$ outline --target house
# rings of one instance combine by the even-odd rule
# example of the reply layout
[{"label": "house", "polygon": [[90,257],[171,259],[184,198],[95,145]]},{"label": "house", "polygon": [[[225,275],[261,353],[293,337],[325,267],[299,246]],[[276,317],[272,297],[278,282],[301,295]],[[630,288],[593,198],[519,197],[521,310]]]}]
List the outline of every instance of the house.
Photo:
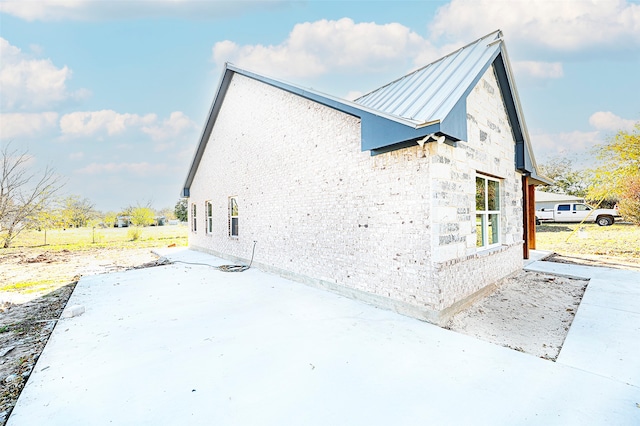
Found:
[{"label": "house", "polygon": [[487,293],[497,281],[521,269],[523,257],[535,246],[534,185],[548,183],[538,175],[501,31],[496,31],[437,61],[350,102],[226,64],[182,192],[189,202],[190,247],[232,260],[248,262],[256,241],[254,265],[274,273],[421,319],[440,324],[465,305]]},{"label": "house", "polygon": [[564,194],[559,194],[541,191],[536,190],[535,195],[535,202],[536,210],[549,209],[553,209],[556,204],[567,203],[584,203],[585,199],[582,197],[573,196]]}]

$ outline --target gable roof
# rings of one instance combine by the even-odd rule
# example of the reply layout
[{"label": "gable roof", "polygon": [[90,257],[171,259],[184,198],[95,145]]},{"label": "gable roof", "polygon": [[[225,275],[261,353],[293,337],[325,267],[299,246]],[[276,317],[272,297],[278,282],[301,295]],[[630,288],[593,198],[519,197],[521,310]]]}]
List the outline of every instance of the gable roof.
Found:
[{"label": "gable roof", "polygon": [[453,111],[463,102],[487,69],[501,51],[501,32],[498,30],[473,42],[442,58],[392,82],[359,98],[355,102],[364,106],[412,121],[419,127],[434,122],[445,123]]},{"label": "gable roof", "polygon": [[538,183],[550,183],[547,179],[538,176],[526,126],[511,71],[501,31],[498,30],[426,66],[365,95],[353,102],[235,67],[226,62],[220,82],[182,191],[182,196],[188,197],[190,187],[210,136],[215,122],[234,74],[239,74],[359,118],[361,122],[361,149],[374,155],[410,146],[429,135],[444,136],[446,141],[453,144],[460,140],[467,140],[466,98],[488,68],[494,65],[516,143],[516,168]]}]

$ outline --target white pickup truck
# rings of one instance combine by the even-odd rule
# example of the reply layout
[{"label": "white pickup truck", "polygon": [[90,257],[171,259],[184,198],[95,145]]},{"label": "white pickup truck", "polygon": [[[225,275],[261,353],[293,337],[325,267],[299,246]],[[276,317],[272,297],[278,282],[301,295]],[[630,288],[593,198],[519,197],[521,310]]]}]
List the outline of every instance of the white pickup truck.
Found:
[{"label": "white pickup truck", "polygon": [[615,219],[621,217],[616,209],[594,209],[588,205],[583,203],[564,203],[555,205],[554,209],[544,209],[536,211],[536,224],[543,222],[581,222],[584,220],[587,222],[594,222],[601,226],[608,226],[614,223]]}]

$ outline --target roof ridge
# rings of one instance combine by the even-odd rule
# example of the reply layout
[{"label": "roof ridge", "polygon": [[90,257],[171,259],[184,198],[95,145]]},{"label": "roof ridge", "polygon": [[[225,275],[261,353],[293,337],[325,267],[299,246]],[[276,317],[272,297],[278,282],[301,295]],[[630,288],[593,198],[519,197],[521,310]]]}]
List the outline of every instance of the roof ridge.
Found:
[{"label": "roof ridge", "polygon": [[454,51],[431,62],[425,65],[420,67],[415,70],[396,79],[386,84],[370,91],[354,100],[353,102],[357,102],[361,99],[389,86],[418,73],[431,66],[448,58],[457,54],[484,39],[486,39],[495,34],[499,35],[494,42],[502,38],[502,31],[498,29],[481,37],[459,48]]}]

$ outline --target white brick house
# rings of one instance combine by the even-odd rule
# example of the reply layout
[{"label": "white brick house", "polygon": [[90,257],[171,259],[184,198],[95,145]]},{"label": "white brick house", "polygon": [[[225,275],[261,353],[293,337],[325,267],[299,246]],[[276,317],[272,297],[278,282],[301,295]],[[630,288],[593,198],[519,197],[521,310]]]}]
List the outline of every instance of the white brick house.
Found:
[{"label": "white brick house", "polygon": [[539,183],[504,44],[498,31],[351,103],[227,65],[184,186],[183,195],[189,198],[190,247],[237,261],[247,261],[256,240],[254,266],[431,322],[441,323],[462,306],[491,289],[491,285],[522,267],[522,257],[533,242],[531,219],[527,215],[534,184]]}]

